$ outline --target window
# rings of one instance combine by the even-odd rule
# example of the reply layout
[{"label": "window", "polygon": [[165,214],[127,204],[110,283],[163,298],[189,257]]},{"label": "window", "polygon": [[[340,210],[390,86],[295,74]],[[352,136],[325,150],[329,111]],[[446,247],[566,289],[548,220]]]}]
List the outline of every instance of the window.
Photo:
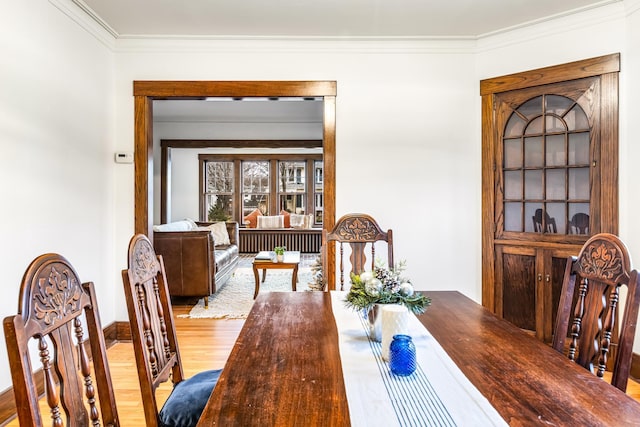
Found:
[{"label": "window", "polygon": [[323,169],[322,154],[283,154],[277,155],[267,154],[223,155],[201,154],[199,157],[203,173],[201,197],[202,214],[200,219],[212,221],[232,219],[243,224],[243,218],[257,209],[264,215],[277,215],[282,211],[299,214],[313,214],[314,225],[321,225],[323,220]]},{"label": "window", "polygon": [[206,220],[213,221],[227,220],[233,217],[234,167],[233,162],[227,161],[214,161],[206,163],[204,201],[206,216]]},{"label": "window", "polygon": [[320,224],[322,223],[323,211],[324,204],[323,195],[323,161],[314,161],[314,200],[315,198],[314,207],[314,221]]},{"label": "window", "polygon": [[270,215],[269,206],[269,183],[270,179],[269,162],[265,161],[242,161],[242,216],[244,217],[258,208],[263,215]]},{"label": "window", "polygon": [[306,161],[278,161],[278,189],[280,200],[279,207],[279,211],[284,210],[291,213],[302,214],[306,213]]}]

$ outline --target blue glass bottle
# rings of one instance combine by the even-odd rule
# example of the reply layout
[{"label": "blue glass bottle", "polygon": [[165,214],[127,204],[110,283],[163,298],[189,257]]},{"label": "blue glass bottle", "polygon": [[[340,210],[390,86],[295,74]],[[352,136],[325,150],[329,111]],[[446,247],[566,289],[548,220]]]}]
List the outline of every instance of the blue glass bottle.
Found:
[{"label": "blue glass bottle", "polygon": [[411,337],[407,335],[394,335],[393,340],[390,345],[389,354],[389,364],[391,372],[396,375],[403,376],[411,375],[416,369],[417,365],[416,356],[416,349]]}]

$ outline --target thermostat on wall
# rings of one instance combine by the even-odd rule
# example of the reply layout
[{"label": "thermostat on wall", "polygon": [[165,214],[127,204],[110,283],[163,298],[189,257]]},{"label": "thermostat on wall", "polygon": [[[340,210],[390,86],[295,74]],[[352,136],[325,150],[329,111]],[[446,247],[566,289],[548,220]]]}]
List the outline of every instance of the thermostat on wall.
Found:
[{"label": "thermostat on wall", "polygon": [[133,153],[131,152],[116,152],[115,155],[115,162],[118,163],[133,163]]}]

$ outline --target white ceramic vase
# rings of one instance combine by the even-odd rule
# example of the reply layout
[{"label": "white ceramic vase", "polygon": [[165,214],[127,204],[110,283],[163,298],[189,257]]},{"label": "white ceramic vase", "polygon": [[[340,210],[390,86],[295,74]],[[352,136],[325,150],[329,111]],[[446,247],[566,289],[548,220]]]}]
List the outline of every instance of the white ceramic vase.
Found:
[{"label": "white ceramic vase", "polygon": [[383,360],[389,361],[389,349],[394,335],[404,335],[408,334],[408,310],[406,306],[397,304],[387,304],[382,306],[381,319],[381,330],[382,328],[381,351]]}]

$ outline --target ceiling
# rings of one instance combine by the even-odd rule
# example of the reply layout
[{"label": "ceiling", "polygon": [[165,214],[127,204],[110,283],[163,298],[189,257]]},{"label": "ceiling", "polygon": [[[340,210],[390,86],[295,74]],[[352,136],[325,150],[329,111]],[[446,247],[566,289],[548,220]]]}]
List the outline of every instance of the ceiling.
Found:
[{"label": "ceiling", "polygon": [[[471,39],[508,29],[616,2],[622,0],[277,0],[273,1],[253,0],[71,0],[118,38],[170,38],[174,37],[215,38],[339,38],[454,38]],[[275,102],[271,99],[260,102],[213,102],[173,100],[169,101],[154,101],[154,120],[170,122],[280,122],[317,123],[322,121],[322,102]]]},{"label": "ceiling", "polygon": [[351,38],[402,37],[438,37],[473,38],[602,5],[622,0],[277,0],[273,1],[253,0],[72,0],[118,37],[309,37]]}]

